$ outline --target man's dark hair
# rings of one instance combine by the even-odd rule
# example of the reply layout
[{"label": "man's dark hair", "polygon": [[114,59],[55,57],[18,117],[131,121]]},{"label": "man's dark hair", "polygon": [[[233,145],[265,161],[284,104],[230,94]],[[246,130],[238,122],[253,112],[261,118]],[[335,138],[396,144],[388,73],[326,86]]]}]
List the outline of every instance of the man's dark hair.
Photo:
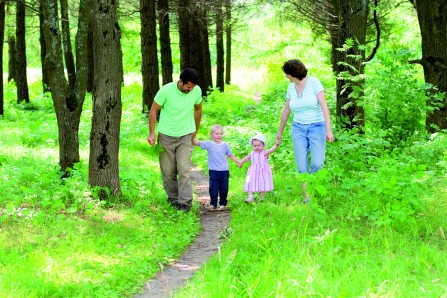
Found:
[{"label": "man's dark hair", "polygon": [[195,85],[199,84],[198,83],[198,76],[197,72],[193,69],[189,68],[187,68],[183,70],[180,75],[180,79],[181,79],[183,84],[187,84],[190,82]]},{"label": "man's dark hair", "polygon": [[293,77],[297,78],[300,80],[304,79],[307,75],[307,71],[308,71],[305,66],[301,61],[296,59],[292,59],[284,63],[282,67],[283,72],[292,76]]}]

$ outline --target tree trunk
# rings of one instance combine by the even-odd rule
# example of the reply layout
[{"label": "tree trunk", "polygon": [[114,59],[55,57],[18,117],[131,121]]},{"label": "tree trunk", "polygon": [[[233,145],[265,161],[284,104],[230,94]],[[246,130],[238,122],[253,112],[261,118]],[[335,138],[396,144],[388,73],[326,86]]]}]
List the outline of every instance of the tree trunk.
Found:
[{"label": "tree trunk", "polygon": [[26,46],[25,35],[25,4],[23,0],[16,1],[16,38],[17,60],[17,77],[16,81],[17,93],[17,103],[25,102],[29,104],[29,96],[27,78]]},{"label": "tree trunk", "polygon": [[222,0],[218,0],[216,8],[216,67],[217,65],[216,74],[216,87],[221,91],[219,92],[224,92],[224,55],[223,32],[223,19]]},{"label": "tree trunk", "polygon": [[225,2],[225,15],[226,23],[225,27],[226,43],[226,59],[225,84],[230,84],[231,82],[231,53],[232,55],[231,46],[232,31],[231,18],[232,18],[231,11],[232,7],[231,6],[231,0],[224,0]]},{"label": "tree trunk", "polygon": [[67,0],[60,0],[61,6],[61,22],[63,46],[65,62],[66,70],[67,70],[69,86],[70,90],[73,90],[75,85],[76,73],[71,43],[70,32],[69,16],[68,11],[68,4]]},{"label": "tree trunk", "polygon": [[93,108],[92,127],[90,137],[89,182],[90,187],[101,187],[100,198],[106,198],[108,194],[106,189],[110,189],[112,195],[121,195],[119,176],[119,166],[118,162],[120,125],[122,109],[121,96],[121,89],[123,73],[122,64],[122,56],[120,43],[121,33],[117,18],[117,8],[114,0],[99,0],[94,2],[93,17],[93,44],[95,67],[95,76],[93,96]]},{"label": "tree trunk", "polygon": [[202,96],[206,96],[208,91],[207,84],[205,78],[205,67],[203,61],[204,52],[203,54],[204,45],[203,44],[204,40],[202,34],[202,28],[199,19],[198,9],[194,9],[192,12],[192,16],[190,20],[190,30],[189,35],[191,39],[190,47],[190,51],[187,55],[189,63],[189,67],[194,69],[197,71],[199,79],[198,85],[201,87],[202,92]]},{"label": "tree trunk", "polygon": [[[358,71],[356,73],[348,66],[337,64],[337,76],[342,72],[347,72],[352,76],[356,76],[364,72],[362,61],[364,61],[364,51],[359,49],[359,45],[364,45],[366,37],[366,28],[369,5],[369,1],[361,0],[354,0],[350,1],[340,1],[339,21],[338,32],[338,47],[340,48],[350,39],[355,41],[353,46],[346,52],[338,52],[336,61],[346,62]],[[337,121],[342,128],[350,130],[356,126],[362,134],[364,123],[364,111],[363,107],[357,104],[357,100],[362,96],[361,92],[354,96],[354,89],[362,89],[363,79],[357,82],[337,79],[337,98],[336,109]],[[361,59],[350,58],[349,55],[361,55]]]},{"label": "tree trunk", "polygon": [[62,45],[62,36],[59,25],[58,8],[58,0],[47,0],[42,2],[44,15],[44,34],[47,54],[44,63],[49,75],[49,83],[58,123],[60,166],[62,171],[72,167],[77,162],[79,162],[79,141],[78,136],[80,117],[85,96],[87,73],[87,37],[88,25],[90,17],[90,8],[88,0],[81,0],[79,7],[78,31],[76,37],[77,77],[75,85],[75,89],[70,89],[65,74],[64,69]]},{"label": "tree trunk", "polygon": [[40,55],[41,59],[42,77],[42,83],[43,93],[50,92],[49,81],[49,77],[48,72],[45,66],[44,62],[46,55],[46,47],[43,29],[44,25],[43,7],[41,3],[45,0],[40,0],[39,9],[39,23],[40,39],[39,37],[41,53]]},{"label": "tree trunk", "polygon": [[179,34],[180,42],[181,64],[181,69],[192,68],[197,71],[199,78],[199,82],[198,84],[201,88],[203,97],[207,95],[207,91],[212,88],[211,69],[207,23],[206,12],[207,12],[205,0],[191,2],[188,0],[179,0]]},{"label": "tree trunk", "polygon": [[8,50],[9,48],[8,55],[8,82],[12,81],[12,80],[16,81],[17,79],[17,53],[15,37],[13,36],[8,36]]},{"label": "tree trunk", "polygon": [[203,55],[201,56],[203,65],[203,72],[204,84],[200,87],[203,87],[206,92],[202,92],[205,97],[211,89],[213,91],[212,71],[211,66],[211,57],[209,41],[208,22],[207,15],[207,11],[205,1],[203,7],[200,11],[201,19],[202,21],[200,22],[201,26],[201,37],[202,41],[201,43]]},{"label": "tree trunk", "polygon": [[190,37],[189,26],[190,28],[190,20],[192,17],[191,11],[190,5],[191,7],[191,0],[178,0],[178,25],[179,37],[180,59],[180,66],[181,70],[187,68],[191,68],[191,61],[189,61],[189,54],[191,51],[191,45],[192,41]]},{"label": "tree trunk", "polygon": [[158,12],[159,26],[159,30],[160,38],[159,36],[160,46],[161,63],[162,73],[162,84],[164,85],[168,83],[173,81],[173,71],[172,56],[170,34],[169,6],[168,0],[158,0]]},{"label": "tree trunk", "polygon": [[87,55],[87,62],[88,60],[87,67],[87,92],[91,93],[93,92],[94,76],[94,65],[93,44],[93,36],[92,25],[91,20],[88,25],[87,38],[87,49],[86,47]]},{"label": "tree trunk", "polygon": [[[431,90],[434,92],[447,92],[447,47],[446,43],[447,37],[447,4],[445,0],[417,0],[414,1],[417,12],[419,24],[421,32],[422,44],[422,57],[420,61],[423,67],[424,72],[425,82],[431,84],[439,90]],[[446,108],[447,104],[447,99],[444,95],[444,100],[441,107],[438,106],[433,112],[427,112],[426,119],[426,127],[429,132],[434,132],[440,129],[447,129],[447,112]],[[434,107],[435,102],[428,102],[429,107]]]},{"label": "tree trunk", "polygon": [[152,105],[155,96],[159,89],[159,72],[157,50],[156,21],[156,4],[154,0],[140,0],[141,37],[142,64],[143,98],[142,111],[144,114],[146,106],[149,110]]},{"label": "tree trunk", "polygon": [[0,2],[0,43],[1,47],[0,56],[0,116],[4,116],[4,97],[3,78],[3,45],[4,41],[5,23],[5,2]]},{"label": "tree trunk", "polygon": [[326,14],[332,16],[328,18],[328,26],[326,27],[329,34],[329,39],[331,46],[331,63],[334,73],[337,73],[338,68],[337,61],[339,53],[337,49],[338,49],[340,45],[339,40],[339,31],[338,33],[340,23],[339,19],[340,15],[340,0],[328,0],[329,5],[325,6],[326,10],[329,12]]}]

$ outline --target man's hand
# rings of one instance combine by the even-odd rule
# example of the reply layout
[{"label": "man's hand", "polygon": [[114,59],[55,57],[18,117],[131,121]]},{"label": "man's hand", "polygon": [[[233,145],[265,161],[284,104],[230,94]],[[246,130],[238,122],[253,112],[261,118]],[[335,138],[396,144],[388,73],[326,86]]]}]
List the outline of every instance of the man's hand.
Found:
[{"label": "man's hand", "polygon": [[154,135],[150,135],[147,140],[149,144],[149,145],[153,146],[157,143],[156,142]]}]

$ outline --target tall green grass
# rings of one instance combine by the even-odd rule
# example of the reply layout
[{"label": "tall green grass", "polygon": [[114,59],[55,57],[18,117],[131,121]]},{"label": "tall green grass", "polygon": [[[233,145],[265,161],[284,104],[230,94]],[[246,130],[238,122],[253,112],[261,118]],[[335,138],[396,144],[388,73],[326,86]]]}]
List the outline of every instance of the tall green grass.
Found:
[{"label": "tall green grass", "polygon": [[[86,99],[80,129],[81,162],[73,169],[71,177],[62,179],[58,168],[57,127],[51,99],[45,96],[34,96],[29,105],[17,105],[12,101],[6,101],[5,116],[1,119],[0,148],[0,175],[1,179],[0,214],[0,297],[127,297],[142,287],[145,281],[167,264],[172,262],[191,242],[200,229],[196,205],[192,213],[186,214],[169,206],[162,188],[157,157],[154,149],[149,147],[146,140],[148,133],[147,118],[141,115],[141,86],[131,85],[123,89],[123,114],[121,130],[120,177],[123,197],[99,201],[88,185],[88,141],[91,113],[91,98]],[[6,89],[6,98],[14,98],[14,86],[8,85]],[[41,86],[36,84],[30,87],[35,91]]]},{"label": "tall green grass", "polygon": [[[232,214],[230,227],[221,234],[227,239],[218,252],[185,287],[176,292],[175,297],[298,297],[302,296],[443,297],[447,292],[445,250],[446,211],[445,173],[447,162],[446,139],[443,134],[415,137],[398,146],[383,140],[381,130],[370,131],[364,136],[336,132],[337,142],[328,145],[326,168],[317,175],[297,175],[293,165],[293,150],[286,130],[284,141],[270,159],[274,175],[275,190],[267,194],[265,203],[244,204],[245,194],[242,190],[248,164],[241,169],[230,162],[231,174],[229,204]],[[161,182],[155,150],[147,145],[147,118],[140,114],[140,85],[130,85],[123,89],[124,112],[121,141],[120,174],[124,197],[98,201],[87,184],[87,164],[90,103],[87,98],[81,126],[80,139],[82,160],[73,170],[71,177],[61,180],[57,165],[57,136],[54,115],[48,97],[36,97],[29,106],[8,102],[6,115],[2,120],[0,174],[2,178],[0,252],[0,297],[129,297],[141,287],[148,278],[176,259],[200,229],[196,204],[191,214],[184,214],[173,209],[167,204]],[[269,143],[274,142],[282,101],[280,94],[266,97],[260,105],[255,104],[250,93],[241,92],[237,87],[231,87],[224,93],[213,93],[204,103],[204,115],[199,135],[200,139],[207,139],[212,124],[219,123],[224,126],[224,137],[237,157],[241,157],[252,150],[247,141],[258,132],[264,133]],[[193,162],[206,172],[206,152],[196,148],[193,154]],[[311,205],[302,205],[302,180],[308,181],[312,197]],[[6,92],[13,92],[9,85]]]},{"label": "tall green grass", "polygon": [[[376,126],[363,135],[335,131],[337,142],[327,145],[327,160],[325,169],[315,175],[296,175],[288,128],[281,146],[271,156],[270,160],[273,170],[275,189],[268,193],[263,203],[245,204],[246,194],[242,191],[247,165],[242,170],[230,164],[231,179],[229,205],[232,211],[231,232],[217,254],[203,267],[187,285],[175,293],[176,297],[445,297],[447,293],[447,262],[445,257],[447,221],[446,169],[447,155],[447,137],[440,133],[430,136],[418,133],[401,142],[390,142],[385,131]],[[272,86],[273,94],[259,105],[244,101],[232,94],[213,94],[204,108],[206,121],[201,130],[205,136],[208,124],[219,123],[224,126],[224,136],[236,156],[243,156],[251,149],[247,141],[258,132],[264,133],[270,143],[274,142],[283,99],[275,95],[280,88]],[[307,181],[312,198],[311,205],[303,205],[302,181]],[[200,151],[195,150],[194,162],[206,169],[206,156]],[[231,113],[233,117],[225,117],[224,113]],[[233,109],[239,109],[236,115]]]}]

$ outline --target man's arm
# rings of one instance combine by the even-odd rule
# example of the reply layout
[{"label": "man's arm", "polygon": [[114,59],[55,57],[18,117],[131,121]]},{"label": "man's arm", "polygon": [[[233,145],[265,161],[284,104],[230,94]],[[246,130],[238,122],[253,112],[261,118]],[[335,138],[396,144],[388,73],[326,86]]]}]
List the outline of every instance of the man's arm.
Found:
[{"label": "man's arm", "polygon": [[149,132],[148,143],[151,145],[155,145],[156,141],[155,136],[155,127],[157,115],[158,112],[161,108],[161,106],[154,101],[151,107],[151,109],[149,115]]},{"label": "man's arm", "polygon": [[200,103],[195,105],[194,106],[194,118],[195,122],[196,130],[193,134],[193,137],[195,137],[199,129],[202,115],[202,103]]}]

